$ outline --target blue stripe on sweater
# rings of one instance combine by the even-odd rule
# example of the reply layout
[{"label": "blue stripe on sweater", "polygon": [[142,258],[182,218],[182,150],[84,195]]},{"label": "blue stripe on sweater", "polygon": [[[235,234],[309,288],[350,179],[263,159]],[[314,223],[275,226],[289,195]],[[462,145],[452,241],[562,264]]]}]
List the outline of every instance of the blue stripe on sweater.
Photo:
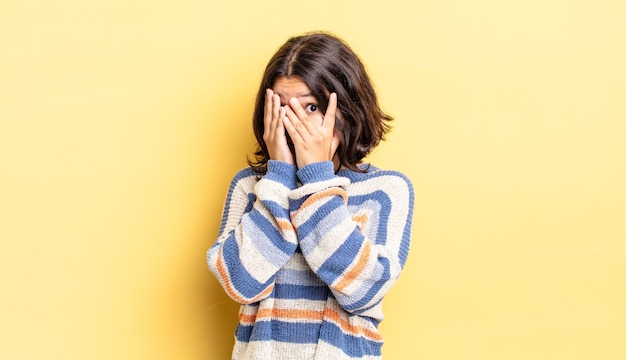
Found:
[{"label": "blue stripe on sweater", "polygon": [[283,219],[290,222],[290,217],[289,210],[284,208],[278,203],[276,201],[268,200],[263,200],[262,202],[264,206],[268,209],[273,216],[278,219]]},{"label": "blue stripe on sweater", "polygon": [[317,277],[313,271],[309,269],[305,270],[291,269],[283,267],[279,271],[276,276],[276,281],[285,284],[295,285],[310,286],[322,286],[326,287],[326,284],[322,280]]},{"label": "blue stripe on sweater", "polygon": [[238,325],[236,331],[235,335],[238,341],[246,342],[259,341],[270,341],[270,340],[293,343],[306,344],[306,343],[313,344],[321,340],[334,346],[341,349],[346,354],[352,357],[375,356],[381,356],[382,342],[373,341],[345,334],[336,324],[329,322],[324,322],[323,324],[307,323],[293,323],[275,320],[269,321],[260,321],[252,325]]},{"label": "blue stripe on sweater", "polygon": [[284,342],[305,344],[306,343],[317,343],[319,338],[320,330],[320,323],[287,322],[275,320],[269,321],[259,321],[252,325],[246,325],[238,324],[235,335],[238,341],[248,342],[257,341],[268,341],[272,340]]},{"label": "blue stripe on sweater", "polygon": [[249,299],[253,298],[270,285],[274,281],[274,277],[271,277],[266,283],[261,283],[252,277],[241,264],[239,257],[239,248],[237,243],[232,234],[223,244],[222,249],[223,259],[228,270],[230,281],[237,291],[244,297]]},{"label": "blue stripe on sweater", "polygon": [[298,285],[276,284],[274,290],[275,298],[280,299],[302,299],[318,301],[323,301],[327,300],[328,296],[328,287],[324,286],[306,286]]},{"label": "blue stripe on sweater", "polygon": [[339,348],[350,357],[355,357],[359,358],[365,356],[381,356],[382,342],[377,342],[345,334],[338,326],[330,322],[325,322],[320,333],[320,338],[321,340]]},{"label": "blue stripe on sweater", "polygon": [[[273,223],[268,220],[264,215],[257,211],[253,211],[249,213],[249,218],[254,225],[265,234],[265,235],[272,243],[272,244],[284,254],[290,256],[295,249],[296,245],[285,240],[280,232],[275,228]],[[264,249],[268,254],[263,255],[270,255],[273,249]]]},{"label": "blue stripe on sweater", "polygon": [[327,258],[317,271],[318,276],[323,279],[326,283],[331,284],[340,276],[342,275],[351,262],[357,255],[362,247],[363,241],[367,241],[359,231],[355,228],[347,239],[346,238],[343,242],[332,255]]},{"label": "blue stripe on sweater", "polygon": [[244,211],[244,214],[250,212],[252,209],[257,198],[255,194],[253,193],[249,193],[248,196],[248,203]]},{"label": "blue stripe on sweater", "polygon": [[[381,257],[378,258],[378,262],[383,268],[383,272],[381,278],[373,284],[369,290],[364,296],[360,297],[358,301],[348,304],[342,303],[342,306],[347,310],[353,311],[359,309],[364,308],[372,300],[391,277],[390,266],[389,259]],[[339,297],[337,301],[340,301]]]},{"label": "blue stripe on sweater", "polygon": [[379,190],[367,195],[355,196],[349,198],[349,206],[357,206],[369,201],[377,201],[380,205],[381,211],[378,212],[379,217],[378,222],[378,226],[376,240],[376,244],[383,245],[386,243],[387,237],[387,229],[390,210],[392,207],[392,202],[389,196],[385,193]]},{"label": "blue stripe on sweater", "polygon": [[290,197],[290,211],[297,211],[308,198],[310,196],[304,196],[304,197],[296,199],[291,199]]},{"label": "blue stripe on sweater", "polygon": [[269,160],[267,164],[267,171],[265,175],[264,174],[264,179],[273,181],[281,184],[290,189],[294,189],[296,186],[296,169],[295,165],[286,163],[281,161],[273,160]]},{"label": "blue stripe on sweater", "polygon": [[276,238],[270,238],[259,228],[254,224],[250,218],[242,218],[242,224],[248,233],[247,235],[253,245],[261,256],[269,263],[275,267],[278,268],[282,267],[289,255],[285,249],[276,248]]}]

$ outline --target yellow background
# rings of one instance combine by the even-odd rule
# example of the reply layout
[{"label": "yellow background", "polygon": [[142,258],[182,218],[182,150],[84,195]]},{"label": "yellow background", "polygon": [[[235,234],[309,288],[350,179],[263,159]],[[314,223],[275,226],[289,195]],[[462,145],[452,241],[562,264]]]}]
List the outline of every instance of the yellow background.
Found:
[{"label": "yellow background", "polygon": [[624,2],[604,0],[345,1],[341,0],[296,1],[124,0],[3,1],[0,10],[0,359],[228,359],[238,307],[226,297],[206,268],[204,255],[217,233],[222,203],[232,174],[245,165],[245,157],[253,148],[250,120],[255,91],[268,58],[291,35],[314,29],[330,30],[346,39],[363,58],[378,89],[383,107],[396,118],[394,131],[370,158],[376,165],[405,172],[414,182],[416,201],[413,243],[406,270],[385,301],[386,320],[382,323],[385,359],[457,360],[480,359],[626,359],[626,39]]}]

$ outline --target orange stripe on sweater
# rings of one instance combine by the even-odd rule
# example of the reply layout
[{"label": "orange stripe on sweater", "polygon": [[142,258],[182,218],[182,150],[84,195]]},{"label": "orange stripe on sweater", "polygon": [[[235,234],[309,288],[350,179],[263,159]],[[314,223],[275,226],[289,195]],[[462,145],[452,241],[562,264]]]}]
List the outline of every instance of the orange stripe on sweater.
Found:
[{"label": "orange stripe on sweater", "polygon": [[286,231],[294,231],[294,227],[293,226],[289,221],[281,219],[276,219],[277,224],[280,229]]},{"label": "orange stripe on sweater", "polygon": [[255,302],[265,297],[269,296],[269,294],[273,291],[275,282],[272,282],[266,289],[257,296],[250,301]]},{"label": "orange stripe on sweater", "polygon": [[236,301],[240,303],[249,303],[257,301],[262,298],[270,294],[274,287],[274,283],[272,283],[262,292],[258,295],[252,299],[247,299],[242,297],[237,293],[233,287],[227,272],[226,267],[223,262],[222,249],[221,247],[220,250],[217,261],[217,268],[221,279],[227,293]]},{"label": "orange stripe on sweater", "polygon": [[309,310],[287,309],[274,308],[272,309],[265,309],[259,310],[255,315],[241,315],[239,318],[241,322],[254,323],[255,321],[259,321],[275,319],[279,320],[283,319],[311,321],[321,321],[324,315],[323,311]]},{"label": "orange stripe on sweater", "polygon": [[363,232],[363,228],[369,219],[368,215],[366,214],[363,214],[359,215],[353,215],[351,219],[359,224],[359,230],[362,234]]},{"label": "orange stripe on sweater", "polygon": [[362,272],[366,266],[368,262],[371,251],[371,247],[370,243],[366,240],[358,260],[354,265],[341,280],[335,287],[338,291],[342,291],[354,281]]},{"label": "orange stripe on sweater", "polygon": [[375,341],[382,341],[381,335],[377,332],[368,329],[364,327],[351,324],[337,312],[328,308],[322,311],[308,310],[280,309],[275,308],[273,309],[264,309],[255,314],[247,315],[242,315],[238,318],[242,324],[253,324],[258,321],[269,321],[273,319],[278,320],[286,319],[295,320],[301,320],[309,322],[313,321],[318,322],[327,319],[333,321],[340,327],[343,332],[351,335],[365,337]]},{"label": "orange stripe on sweater", "polygon": [[354,325],[350,323],[341,317],[339,313],[331,309],[327,309],[325,316],[330,319],[337,323],[344,332],[354,335],[360,336],[364,336],[375,341],[382,341],[381,335],[377,332],[375,332],[363,327]]}]

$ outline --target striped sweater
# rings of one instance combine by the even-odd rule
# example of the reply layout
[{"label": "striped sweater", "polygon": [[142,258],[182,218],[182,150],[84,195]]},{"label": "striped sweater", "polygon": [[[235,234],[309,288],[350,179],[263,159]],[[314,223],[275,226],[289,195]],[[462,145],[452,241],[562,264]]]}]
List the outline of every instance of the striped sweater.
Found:
[{"label": "striped sweater", "polygon": [[380,359],[383,341],[377,329],[383,317],[381,300],[398,278],[408,254],[414,198],[412,185],[406,177],[397,172],[381,170],[371,166],[366,174],[342,169],[335,174],[332,161],[310,164],[298,170],[291,164],[270,160],[266,174],[262,177],[249,168],[240,171],[232,180],[226,201],[217,241],[207,252],[208,265],[228,295],[241,304],[232,358],[237,360],[330,359]]}]

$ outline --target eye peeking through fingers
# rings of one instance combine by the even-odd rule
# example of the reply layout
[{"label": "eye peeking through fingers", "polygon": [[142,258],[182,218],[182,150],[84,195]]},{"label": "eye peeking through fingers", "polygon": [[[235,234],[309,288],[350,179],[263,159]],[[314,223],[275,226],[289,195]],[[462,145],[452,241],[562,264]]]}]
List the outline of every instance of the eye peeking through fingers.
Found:
[{"label": "eye peeking through fingers", "polygon": [[305,107],[305,111],[308,113],[312,113],[317,111],[318,110],[318,106],[315,104],[309,104]]}]

